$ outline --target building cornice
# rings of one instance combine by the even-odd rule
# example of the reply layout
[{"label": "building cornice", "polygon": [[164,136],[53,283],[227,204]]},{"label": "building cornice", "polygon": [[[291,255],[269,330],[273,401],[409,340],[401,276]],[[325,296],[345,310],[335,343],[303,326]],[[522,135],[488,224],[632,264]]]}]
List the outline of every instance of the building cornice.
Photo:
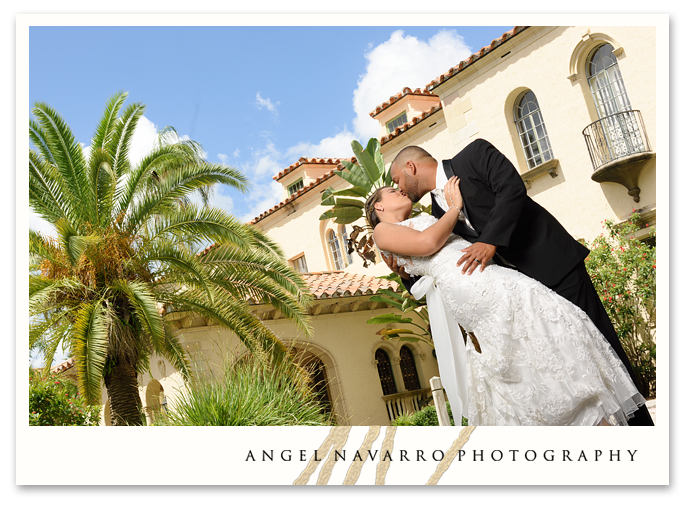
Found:
[{"label": "building cornice", "polygon": [[482,58],[500,47],[515,36],[530,27],[528,26],[516,26],[511,30],[506,32],[500,37],[492,41],[489,45],[484,47],[461,62],[457,65],[451,68],[445,73],[439,76],[426,85],[425,88],[427,91],[431,91],[439,86],[446,81],[462,72]]}]

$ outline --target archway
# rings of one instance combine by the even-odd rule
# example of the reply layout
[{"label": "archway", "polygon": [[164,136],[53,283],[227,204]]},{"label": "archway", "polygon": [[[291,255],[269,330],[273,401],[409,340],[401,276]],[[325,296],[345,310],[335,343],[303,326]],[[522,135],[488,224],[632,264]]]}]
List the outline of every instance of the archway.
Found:
[{"label": "archway", "polygon": [[154,379],[149,382],[146,389],[145,398],[146,403],[144,409],[148,424],[152,424],[155,418],[161,411],[166,409],[166,400],[163,387],[159,381]]}]

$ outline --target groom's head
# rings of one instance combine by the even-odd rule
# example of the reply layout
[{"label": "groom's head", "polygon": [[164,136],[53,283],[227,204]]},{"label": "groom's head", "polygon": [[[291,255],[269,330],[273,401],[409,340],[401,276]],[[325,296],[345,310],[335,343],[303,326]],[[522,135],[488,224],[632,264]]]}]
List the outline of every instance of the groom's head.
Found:
[{"label": "groom's head", "polygon": [[390,169],[393,182],[398,185],[399,188],[404,191],[412,202],[418,202],[423,195],[435,189],[436,183],[436,175],[437,161],[425,150],[417,146],[410,146],[401,150],[397,155],[393,161]]}]

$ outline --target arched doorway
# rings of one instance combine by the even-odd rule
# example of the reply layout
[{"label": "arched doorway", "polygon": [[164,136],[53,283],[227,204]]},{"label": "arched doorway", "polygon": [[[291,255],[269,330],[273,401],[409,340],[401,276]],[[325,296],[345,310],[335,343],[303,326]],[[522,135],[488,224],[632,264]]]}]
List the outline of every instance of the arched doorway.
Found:
[{"label": "arched doorway", "polygon": [[299,365],[303,367],[308,372],[310,379],[310,387],[317,397],[318,401],[322,407],[321,411],[325,414],[332,415],[333,411],[333,396],[330,390],[329,380],[326,367],[323,361],[316,355],[304,349],[293,348],[292,351]]}]

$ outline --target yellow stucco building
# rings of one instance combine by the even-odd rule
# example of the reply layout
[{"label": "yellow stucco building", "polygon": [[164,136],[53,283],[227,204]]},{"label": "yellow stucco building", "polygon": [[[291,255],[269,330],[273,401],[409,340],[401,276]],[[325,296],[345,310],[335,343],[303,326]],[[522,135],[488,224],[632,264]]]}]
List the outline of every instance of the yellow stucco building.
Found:
[{"label": "yellow stucco building", "polygon": [[[380,123],[380,141],[387,166],[404,146],[419,145],[439,159],[451,158],[472,140],[482,137],[492,143],[512,161],[526,183],[528,194],[555,216],[575,238],[591,240],[602,232],[602,220],[624,221],[636,209],[650,226],[656,222],[656,51],[654,27],[561,26],[557,27],[516,27],[420,89],[405,88],[373,108],[372,117]],[[274,177],[285,188],[282,201],[251,221],[281,245],[291,266],[304,273],[316,301],[311,310],[313,337],[299,336],[291,323],[271,308],[257,305],[252,309],[278,337],[301,353],[305,362],[315,365],[315,382],[327,386],[323,393],[339,424],[364,425],[387,424],[398,411],[412,408],[429,395],[429,379],[439,373],[431,348],[424,344],[382,340],[375,333],[380,327],[364,323],[373,316],[391,311],[368,298],[387,283],[374,277],[390,272],[382,261],[366,269],[359,258],[346,252],[345,239],[352,229],[318,218],[327,209],[320,205],[322,192],[330,186],[339,189],[349,185],[334,174],[341,160],[331,158],[301,159]],[[238,338],[192,313],[170,321],[198,362],[219,360],[222,353],[242,351]],[[159,409],[164,397],[171,405],[183,383],[171,364],[160,358],[152,360],[151,373],[139,377],[141,396],[148,411]]]}]

